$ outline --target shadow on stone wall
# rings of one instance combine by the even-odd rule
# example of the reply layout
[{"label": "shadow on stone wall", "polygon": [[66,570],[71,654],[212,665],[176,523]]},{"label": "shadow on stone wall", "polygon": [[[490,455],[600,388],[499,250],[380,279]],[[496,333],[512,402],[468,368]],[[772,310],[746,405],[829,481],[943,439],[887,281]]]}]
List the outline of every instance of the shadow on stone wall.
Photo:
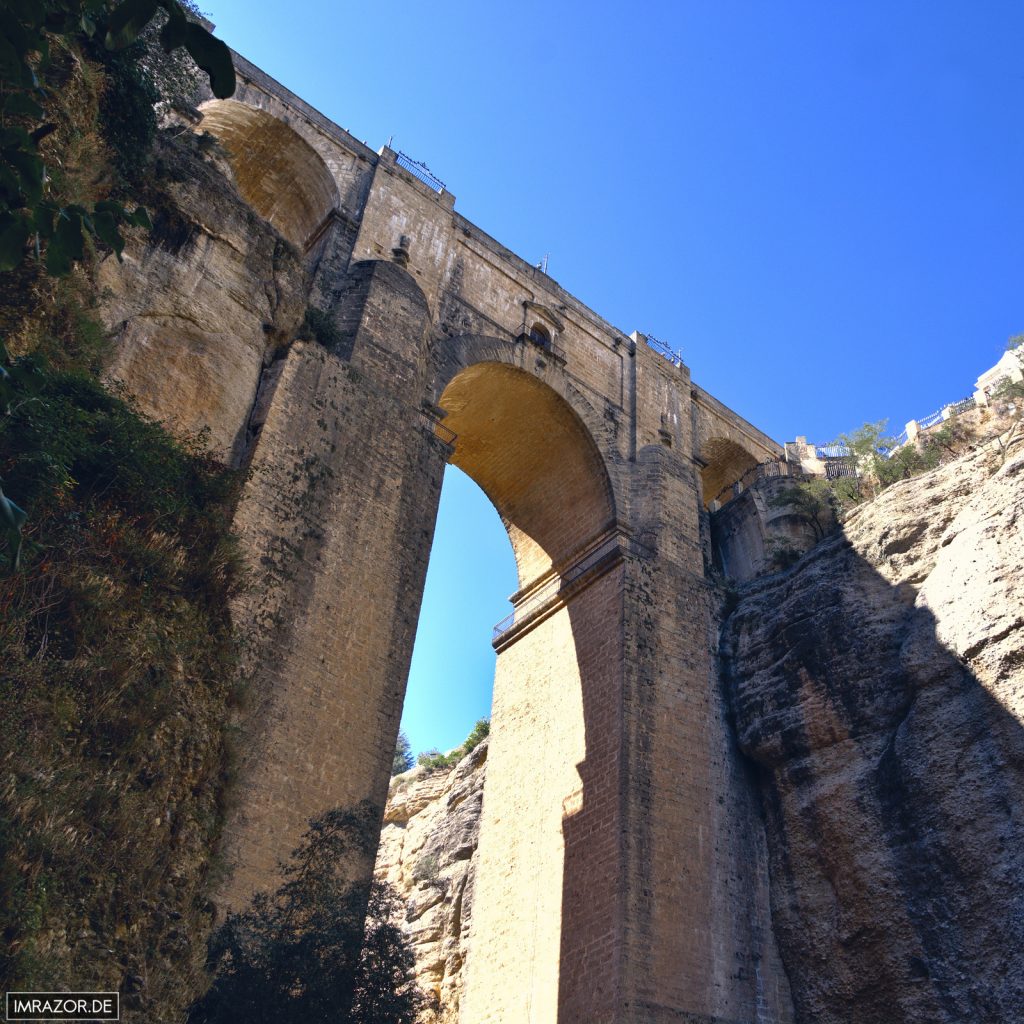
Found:
[{"label": "shadow on stone wall", "polygon": [[913,587],[891,585],[839,534],[813,551],[789,572],[751,583],[723,630],[721,649],[726,687],[742,752],[756,764],[768,838],[774,925],[800,1022],[822,1024],[890,1024],[903,1021],[1007,1024],[1024,1019],[1024,730],[1020,722],[1021,672],[989,690],[937,637],[934,616],[916,605]]},{"label": "shadow on stone wall", "polygon": [[625,568],[621,564],[568,604],[579,671],[586,756],[577,766],[581,788],[571,806],[564,805],[561,826],[564,842],[558,984],[558,1024],[587,1020],[597,1024],[618,1019],[621,997],[621,944],[626,896],[620,838],[622,823],[622,584]]}]

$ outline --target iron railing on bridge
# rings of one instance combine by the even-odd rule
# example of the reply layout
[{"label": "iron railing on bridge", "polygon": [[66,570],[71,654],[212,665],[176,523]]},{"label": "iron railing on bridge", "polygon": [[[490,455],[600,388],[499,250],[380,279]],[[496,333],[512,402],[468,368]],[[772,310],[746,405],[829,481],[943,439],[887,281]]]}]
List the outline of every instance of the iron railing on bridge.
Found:
[{"label": "iron railing on bridge", "polygon": [[648,346],[657,352],[670,362],[677,367],[682,367],[684,363],[683,357],[681,351],[672,349],[668,343],[661,340],[650,334],[645,334],[644,337]]},{"label": "iron railing on bridge", "polygon": [[446,192],[446,185],[430,171],[426,164],[415,160],[402,152],[397,152],[396,163],[426,185],[438,193]]},{"label": "iron railing on bridge", "polygon": [[528,618],[543,605],[606,558],[610,558],[620,547],[620,539],[618,535],[613,535],[562,573],[555,575],[493,627],[492,636],[492,643],[496,642],[514,626]]},{"label": "iron railing on bridge", "polygon": [[[972,395],[945,405],[931,414],[915,421],[919,432],[927,430],[945,420],[974,408],[976,404],[976,398]],[[893,454],[909,442],[908,432],[904,429],[893,441],[893,446],[884,454],[891,458]]]}]

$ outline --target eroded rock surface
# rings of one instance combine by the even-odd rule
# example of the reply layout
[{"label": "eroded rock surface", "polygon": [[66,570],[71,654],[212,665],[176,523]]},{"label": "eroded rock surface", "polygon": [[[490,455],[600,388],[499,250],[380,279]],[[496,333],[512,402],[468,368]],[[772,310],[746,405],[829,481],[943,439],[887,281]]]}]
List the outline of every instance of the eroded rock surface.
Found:
[{"label": "eroded rock surface", "polygon": [[749,584],[722,634],[723,667],[741,749],[757,764],[769,842],[774,925],[801,1022],[817,1024],[889,1024],[894,1021],[1010,1024],[1024,1015],[1024,445],[1000,465],[993,449],[982,449],[932,473],[894,486],[850,518],[845,531],[816,548],[790,571]]},{"label": "eroded rock surface", "polygon": [[434,1002],[424,1019],[449,1024],[458,1022],[468,944],[474,872],[487,752],[485,740],[450,770],[415,769],[392,780],[375,870],[377,877],[392,884],[406,902],[406,917],[403,926],[413,946],[418,984]]},{"label": "eroded rock surface", "polygon": [[210,450],[226,461],[238,456],[264,363],[275,348],[291,340],[304,316],[309,282],[301,255],[247,205],[237,191],[225,162],[216,158],[210,144],[187,133],[181,139],[158,144],[159,194],[147,201],[154,226],[152,233],[138,232],[126,248],[123,264],[108,256],[98,270],[102,314],[116,341],[108,376],[125,382],[145,413],[191,433],[207,430]]}]

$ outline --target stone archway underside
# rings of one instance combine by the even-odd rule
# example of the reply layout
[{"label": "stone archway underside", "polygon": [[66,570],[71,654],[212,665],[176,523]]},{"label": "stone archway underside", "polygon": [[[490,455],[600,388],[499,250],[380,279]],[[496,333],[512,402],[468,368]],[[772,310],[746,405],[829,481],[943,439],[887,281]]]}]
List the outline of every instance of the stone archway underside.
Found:
[{"label": "stone archway underside", "polygon": [[440,405],[448,414],[443,423],[458,435],[452,462],[470,475],[484,490],[505,521],[517,560],[521,588],[532,582],[553,567],[562,567],[612,524],[615,514],[607,475],[595,445],[568,404],[549,387],[523,371],[494,362],[475,364],[457,374],[444,390]]},{"label": "stone archway underside", "polygon": [[337,187],[329,170],[315,150],[291,128],[273,115],[233,100],[212,100],[201,107],[203,118],[198,129],[214,136],[226,148],[239,190],[244,198],[254,209],[300,249],[305,248],[327,216],[337,205]]}]

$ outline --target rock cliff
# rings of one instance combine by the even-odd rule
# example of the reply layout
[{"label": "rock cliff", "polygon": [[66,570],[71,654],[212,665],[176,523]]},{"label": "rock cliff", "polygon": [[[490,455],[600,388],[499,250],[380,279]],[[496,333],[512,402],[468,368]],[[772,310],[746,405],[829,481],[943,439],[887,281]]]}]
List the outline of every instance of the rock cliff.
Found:
[{"label": "rock cliff", "polygon": [[788,571],[747,584],[721,635],[723,674],[741,750],[755,763],[769,844],[774,925],[801,1023],[828,1024],[911,1022],[1010,1022],[1024,1019],[1024,475],[1024,445],[1003,462],[991,445],[926,475],[896,485],[850,516],[844,530],[817,547]]},{"label": "rock cliff", "polygon": [[420,767],[395,778],[391,784],[376,865],[377,877],[392,884],[406,903],[406,916],[403,925],[413,947],[418,985],[430,996],[432,1008],[425,1016],[428,1021],[449,1024],[458,1022],[468,944],[467,940],[471,914],[474,871],[488,743],[485,739],[453,768],[428,771]]}]

